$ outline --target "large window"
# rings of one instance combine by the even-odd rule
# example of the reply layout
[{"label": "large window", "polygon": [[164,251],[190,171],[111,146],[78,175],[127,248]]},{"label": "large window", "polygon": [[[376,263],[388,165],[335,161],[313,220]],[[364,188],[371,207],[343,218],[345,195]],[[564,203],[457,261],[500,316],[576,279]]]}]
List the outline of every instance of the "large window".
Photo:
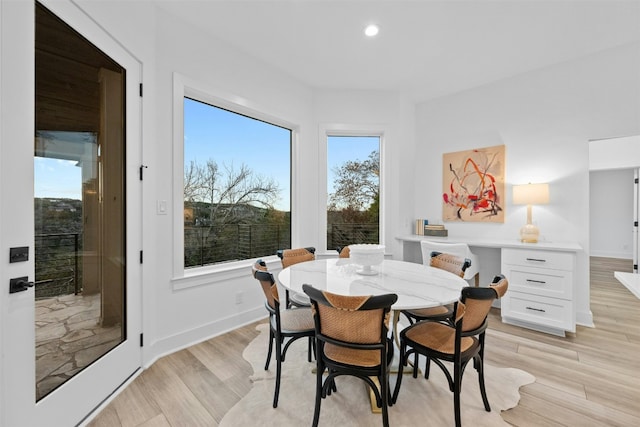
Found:
[{"label": "large window", "polygon": [[349,244],[366,243],[379,243],[380,239],[380,136],[327,136],[327,187],[328,191],[327,210],[327,250],[336,249]]},{"label": "large window", "polygon": [[184,267],[186,268],[274,255],[278,249],[291,247],[290,189],[292,130],[287,128],[218,107],[189,97],[184,97]]}]

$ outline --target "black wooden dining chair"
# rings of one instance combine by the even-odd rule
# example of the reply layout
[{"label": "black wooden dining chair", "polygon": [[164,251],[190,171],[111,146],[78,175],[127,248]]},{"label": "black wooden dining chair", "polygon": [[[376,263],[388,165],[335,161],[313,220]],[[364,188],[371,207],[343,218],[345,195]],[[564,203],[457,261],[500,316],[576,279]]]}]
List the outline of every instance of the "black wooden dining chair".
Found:
[{"label": "black wooden dining chair", "polygon": [[273,403],[275,409],[278,403],[282,365],[285,360],[286,353],[290,345],[297,340],[304,337],[308,337],[308,361],[312,361],[314,343],[315,327],[310,307],[285,310],[280,311],[280,303],[277,286],[273,276],[267,269],[266,263],[259,258],[252,267],[252,274],[259,282],[266,298],[265,307],[269,314],[270,331],[269,346],[265,366],[266,371],[269,366],[274,344],[275,342],[276,379]]},{"label": "black wooden dining chair", "polygon": [[[383,425],[388,426],[388,408],[391,394],[388,379],[388,367],[393,357],[393,343],[387,335],[389,324],[390,308],[397,300],[397,294],[387,294],[376,296],[345,296],[319,290],[305,283],[303,290],[310,297],[315,326],[317,371],[316,376],[316,393],[313,426],[317,426],[320,414],[321,400],[336,389],[336,378],[342,375],[355,376],[367,383],[375,395],[377,406],[381,408]],[[375,382],[371,378],[378,378],[379,389]],[[328,376],[322,380],[326,371]]]},{"label": "black wooden dining chair", "polygon": [[[489,287],[466,287],[462,289],[460,300],[454,304],[455,315],[453,325],[437,322],[421,321],[410,326],[400,332],[400,359],[397,380],[392,399],[393,404],[397,401],[403,377],[403,367],[407,365],[409,357],[414,354],[416,360],[413,365],[413,377],[417,378],[417,355],[422,354],[435,363],[444,373],[454,397],[454,414],[456,427],[461,426],[460,407],[460,395],[464,370],[470,360],[474,360],[473,366],[478,371],[479,387],[486,412],[491,410],[486,393],[484,375],[484,357],[485,333],[488,325],[487,316],[494,300],[502,297],[507,292],[508,282],[504,276],[498,274]],[[444,361],[453,364],[452,374]],[[429,372],[425,371],[425,378],[429,378]],[[428,417],[428,411],[424,414]]]}]

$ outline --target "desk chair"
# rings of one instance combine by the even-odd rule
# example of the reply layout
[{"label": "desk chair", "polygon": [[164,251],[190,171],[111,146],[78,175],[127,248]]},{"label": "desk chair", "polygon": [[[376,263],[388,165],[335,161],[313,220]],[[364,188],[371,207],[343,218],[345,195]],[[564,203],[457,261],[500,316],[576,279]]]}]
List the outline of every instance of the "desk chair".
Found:
[{"label": "desk chair", "polygon": [[274,341],[276,348],[276,380],[273,407],[277,407],[279,395],[282,362],[284,362],[286,353],[290,345],[295,341],[303,337],[308,337],[308,361],[312,361],[311,357],[313,350],[315,330],[312,314],[310,308],[299,308],[281,311],[277,287],[273,275],[267,270],[266,263],[261,259],[256,261],[252,267],[252,275],[260,283],[266,299],[265,306],[269,314],[270,332],[269,348],[264,370],[268,370],[271,358]]},{"label": "desk chair", "polygon": [[470,266],[465,271],[463,278],[468,281],[473,278],[475,286],[479,286],[479,265],[477,256],[472,252],[466,243],[452,243],[427,240],[423,240],[420,242],[423,262],[424,265],[430,265],[430,254],[434,251],[456,255],[462,258],[466,258],[470,260]]},{"label": "desk chair", "polygon": [[[317,289],[305,284],[303,290],[311,299],[316,335],[316,358],[317,362],[315,407],[313,423],[314,427],[318,425],[322,399],[335,390],[335,381],[338,376],[349,375],[359,378],[367,383],[375,395],[377,404],[382,409],[382,420],[385,427],[389,425],[388,416],[389,399],[391,394],[388,380],[389,366],[393,358],[393,342],[387,337],[391,305],[397,301],[397,294],[387,294],[375,296],[351,296],[339,295]],[[379,389],[372,377],[379,381]],[[323,381],[325,370],[329,374]]]},{"label": "desk chair", "polygon": [[[472,262],[468,259],[459,257],[455,255],[434,251],[430,254],[428,266],[439,268],[450,272],[464,278],[465,272]],[[442,306],[405,310],[402,311],[412,325],[416,321],[430,320],[428,321],[449,321],[453,315],[453,305],[442,305]]]},{"label": "desk chair", "polygon": [[[456,427],[461,426],[460,409],[460,393],[464,369],[470,360],[474,360],[473,366],[478,373],[480,391],[486,412],[491,411],[485,388],[483,360],[484,356],[485,332],[488,325],[487,317],[493,301],[502,297],[507,292],[508,282],[504,276],[498,274],[489,287],[464,287],[459,302],[455,303],[453,325],[436,322],[418,322],[400,332],[400,360],[397,380],[392,399],[392,404],[397,401],[403,375],[403,367],[407,365],[409,355],[414,354],[416,360],[413,365],[413,377],[417,378],[417,360],[418,354],[424,355],[438,365],[445,375],[454,396],[454,414]],[[443,362],[453,363],[453,375],[449,370]],[[425,379],[430,375],[426,370]]]},{"label": "desk chair", "polygon": [[[282,268],[285,268],[296,263],[315,260],[315,247],[304,247],[306,248],[301,248],[278,250],[276,253],[281,260]],[[292,292],[286,289],[285,296],[285,306],[287,309],[293,307],[310,307],[310,301],[306,295]]]}]

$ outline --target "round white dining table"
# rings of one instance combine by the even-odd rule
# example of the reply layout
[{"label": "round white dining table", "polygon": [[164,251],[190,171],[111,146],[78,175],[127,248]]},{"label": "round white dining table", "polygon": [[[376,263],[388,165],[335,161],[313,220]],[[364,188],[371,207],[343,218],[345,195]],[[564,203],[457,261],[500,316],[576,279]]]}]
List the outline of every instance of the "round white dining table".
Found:
[{"label": "round white dining table", "polygon": [[396,312],[401,310],[432,307],[452,303],[458,300],[462,288],[469,285],[464,279],[444,270],[420,264],[395,260],[383,260],[381,264],[370,267],[373,274],[361,275],[362,266],[353,264],[349,258],[333,258],[297,263],[281,270],[278,275],[278,282],[289,291],[303,294],[302,285],[308,284],[318,289],[342,295],[376,295],[394,292],[398,297],[397,302],[391,307]]}]

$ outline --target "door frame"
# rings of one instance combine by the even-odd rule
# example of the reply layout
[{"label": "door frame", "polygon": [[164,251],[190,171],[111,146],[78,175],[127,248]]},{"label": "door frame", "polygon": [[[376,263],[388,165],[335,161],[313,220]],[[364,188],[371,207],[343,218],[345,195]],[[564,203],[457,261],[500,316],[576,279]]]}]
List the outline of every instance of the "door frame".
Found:
[{"label": "door frame", "polygon": [[29,261],[10,264],[7,256],[0,260],[0,280],[6,284],[0,294],[0,354],[4,355],[0,363],[0,426],[44,425],[53,420],[62,425],[77,425],[135,372],[141,368],[142,354],[139,337],[142,331],[142,268],[139,257],[142,246],[142,183],[137,178],[142,159],[141,102],[139,87],[143,65],[85,12],[70,0],[40,0],[41,3],[126,69],[126,161],[125,165],[126,191],[126,313],[127,325],[125,341],[37,403],[35,399],[35,366],[34,289],[12,294],[7,293],[9,278],[27,276],[34,281],[33,177],[34,99],[34,63],[35,1],[0,1],[0,106],[2,110],[2,125],[0,129],[0,217],[1,252],[8,254],[11,247],[30,246]]}]

